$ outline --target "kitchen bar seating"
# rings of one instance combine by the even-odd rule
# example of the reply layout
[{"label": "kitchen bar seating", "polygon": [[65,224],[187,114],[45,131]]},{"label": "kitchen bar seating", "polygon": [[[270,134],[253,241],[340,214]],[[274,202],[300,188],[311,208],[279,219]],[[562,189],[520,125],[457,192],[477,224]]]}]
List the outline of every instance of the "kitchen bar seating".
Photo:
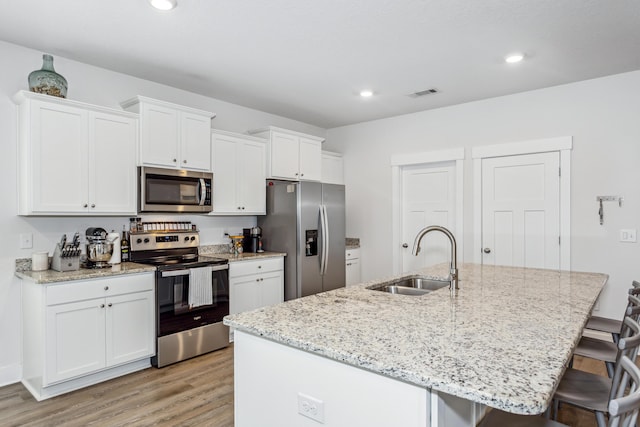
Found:
[{"label": "kitchen bar seating", "polygon": [[617,359],[613,379],[572,368],[567,369],[560,382],[554,396],[554,416],[557,416],[557,410],[559,403],[567,404],[594,412],[599,427],[606,427],[606,417],[610,401],[615,397],[620,384],[627,380],[623,367],[619,361],[625,358],[635,361],[640,343],[640,326],[632,317],[626,316],[623,323],[623,333],[618,343]]},{"label": "kitchen bar seating", "polygon": [[[640,340],[640,325],[633,319],[626,317],[624,321],[625,329],[629,328],[629,336],[619,340],[620,352],[620,358],[617,364],[613,380],[597,375],[569,368],[560,383],[554,399],[554,405],[557,409],[558,400],[577,406],[582,406],[573,401],[568,400],[563,390],[563,381],[566,389],[568,384],[573,385],[572,378],[567,377],[575,377],[584,382],[577,382],[577,389],[573,391],[582,393],[585,400],[599,400],[596,412],[598,427],[636,426],[636,422],[640,408],[640,391],[638,387],[640,380],[640,371],[631,360],[635,358]],[[565,425],[540,416],[517,415],[493,409],[485,417],[478,427],[560,427]],[[605,414],[609,413],[609,420],[607,424]],[[592,380],[594,383],[587,383],[586,380]]]},{"label": "kitchen bar seating", "polygon": [[[618,357],[618,347],[615,342],[610,342],[588,337],[582,337],[574,351],[574,355],[577,355],[603,361],[605,363],[607,371],[609,377],[612,377],[614,373],[614,365]],[[640,295],[640,288],[632,288],[628,297],[628,305],[625,313],[625,317],[631,317],[636,321],[640,315],[640,299],[635,295]],[[623,323],[618,333],[622,337],[624,327]]]},{"label": "kitchen bar seating", "polygon": [[[609,333],[611,334],[614,342],[618,342],[620,331],[622,327],[622,322],[621,320],[606,318],[598,316],[591,316],[588,321],[585,329]],[[640,282],[634,280],[632,283],[632,287],[628,292],[633,295],[638,295],[640,292],[634,293],[634,290],[640,290]]]}]

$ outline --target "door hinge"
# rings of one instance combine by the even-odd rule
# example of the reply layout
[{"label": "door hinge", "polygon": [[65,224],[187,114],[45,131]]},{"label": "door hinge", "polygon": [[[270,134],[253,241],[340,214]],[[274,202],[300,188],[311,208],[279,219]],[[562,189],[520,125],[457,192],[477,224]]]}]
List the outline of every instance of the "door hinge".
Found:
[{"label": "door hinge", "polygon": [[558,244],[561,245],[561,238],[559,235],[558,240]]},{"label": "door hinge", "polygon": [[561,178],[561,169],[559,166],[559,175]]}]

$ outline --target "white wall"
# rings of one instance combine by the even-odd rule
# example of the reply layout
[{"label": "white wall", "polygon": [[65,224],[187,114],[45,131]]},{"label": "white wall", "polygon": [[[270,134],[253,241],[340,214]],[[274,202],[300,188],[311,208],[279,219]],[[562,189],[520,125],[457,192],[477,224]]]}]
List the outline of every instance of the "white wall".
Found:
[{"label": "white wall", "polygon": [[[619,243],[618,234],[620,228],[640,228],[640,99],[640,71],[619,75],[380,120],[327,130],[325,149],[343,152],[344,156],[347,206],[347,235],[360,237],[363,281],[392,273],[391,180],[390,158],[393,154],[422,152],[448,148],[465,147],[464,224],[465,260],[473,261],[473,251],[481,249],[473,246],[473,200],[471,147],[561,136],[573,136],[571,187],[571,268],[575,270],[603,272],[610,275],[609,283],[601,295],[599,315],[621,318],[626,290],[634,279],[640,280],[640,243]],[[599,195],[622,195],[625,200],[621,209],[614,203],[605,203],[605,225],[599,226],[597,203],[594,198]]]},{"label": "white wall", "polygon": [[[42,53],[0,41],[0,57],[2,61],[2,76],[0,80],[0,162],[0,219],[3,243],[0,247],[0,385],[18,381],[21,375],[20,322],[20,281],[14,277],[15,258],[29,258],[34,251],[46,251],[52,252],[55,244],[63,233],[72,234],[78,230],[82,235],[88,226],[100,226],[108,229],[122,230],[122,226],[128,223],[127,217],[79,217],[61,218],[17,217],[16,152],[16,110],[10,98],[19,90],[28,89],[27,80],[28,73],[42,66]],[[274,125],[324,137],[324,129],[299,122],[206,97],[103,69],[57,57],[53,60],[55,69],[66,78],[69,84],[68,98],[75,100],[119,109],[119,102],[137,95],[141,95],[215,112],[217,116],[213,121],[214,128],[238,132]],[[227,243],[223,232],[238,233],[242,228],[255,225],[256,217],[211,217],[194,215],[179,217],[197,224],[201,230],[201,240],[203,244]],[[19,249],[19,237],[21,233],[33,233],[33,249]],[[142,220],[153,220],[168,217],[145,215]]]}]

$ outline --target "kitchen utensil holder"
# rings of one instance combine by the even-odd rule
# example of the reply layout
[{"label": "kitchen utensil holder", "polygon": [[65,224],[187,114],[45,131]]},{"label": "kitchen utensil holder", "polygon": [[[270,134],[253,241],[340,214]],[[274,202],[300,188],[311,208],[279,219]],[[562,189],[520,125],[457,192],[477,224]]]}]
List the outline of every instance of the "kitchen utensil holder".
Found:
[{"label": "kitchen utensil holder", "polygon": [[65,245],[64,248],[57,242],[52,258],[51,269],[61,272],[80,270],[80,251],[76,246],[75,248],[70,245]]}]

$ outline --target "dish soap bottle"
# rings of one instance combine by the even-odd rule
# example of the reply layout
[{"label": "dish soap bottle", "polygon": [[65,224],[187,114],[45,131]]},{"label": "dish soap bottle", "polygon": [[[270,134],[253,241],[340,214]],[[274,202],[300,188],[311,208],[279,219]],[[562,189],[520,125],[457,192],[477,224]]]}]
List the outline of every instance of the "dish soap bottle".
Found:
[{"label": "dish soap bottle", "polygon": [[121,261],[124,262],[128,262],[130,259],[129,248],[129,239],[127,235],[126,226],[123,226],[122,236],[120,244],[121,256]]}]

